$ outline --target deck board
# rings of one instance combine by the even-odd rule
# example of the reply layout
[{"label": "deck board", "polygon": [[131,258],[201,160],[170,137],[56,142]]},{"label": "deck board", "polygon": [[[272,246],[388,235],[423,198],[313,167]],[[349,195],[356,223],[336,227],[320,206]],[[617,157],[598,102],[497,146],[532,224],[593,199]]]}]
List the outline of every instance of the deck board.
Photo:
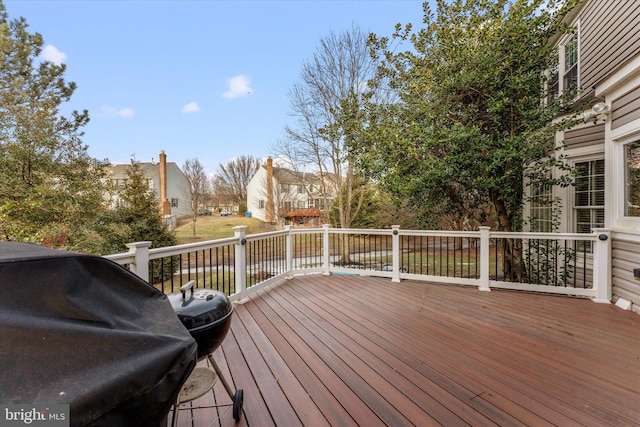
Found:
[{"label": "deck board", "polygon": [[201,407],[209,404],[231,401],[218,381],[213,393],[194,402],[193,423],[188,409],[181,409],[180,426],[316,426],[329,425],[352,426],[433,426],[558,425],[567,426],[640,425],[640,316],[610,305],[594,303],[590,300],[501,290],[483,293],[474,288],[409,281],[394,283],[387,279],[334,275],[309,275],[287,280],[253,293],[244,304],[236,304],[230,332],[214,356],[232,387],[244,389],[245,409],[240,423],[235,423],[229,410]]}]

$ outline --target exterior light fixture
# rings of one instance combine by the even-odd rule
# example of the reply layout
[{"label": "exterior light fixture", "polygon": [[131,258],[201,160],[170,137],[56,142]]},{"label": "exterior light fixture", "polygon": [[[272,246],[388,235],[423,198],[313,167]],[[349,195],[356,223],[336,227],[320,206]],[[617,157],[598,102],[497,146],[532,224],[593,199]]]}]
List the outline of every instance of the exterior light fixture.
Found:
[{"label": "exterior light fixture", "polygon": [[592,110],[595,116],[596,115],[597,116],[603,114],[608,114],[609,110],[609,108],[607,104],[603,101],[599,101],[592,106]]}]

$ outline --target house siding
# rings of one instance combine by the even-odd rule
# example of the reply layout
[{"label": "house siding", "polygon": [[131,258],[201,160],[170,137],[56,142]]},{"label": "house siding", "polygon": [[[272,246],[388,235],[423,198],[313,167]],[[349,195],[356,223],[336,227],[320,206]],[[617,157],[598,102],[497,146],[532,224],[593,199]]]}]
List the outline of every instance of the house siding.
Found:
[{"label": "house siding", "polygon": [[569,130],[565,132],[564,139],[567,149],[573,149],[603,144],[605,140],[605,128],[604,124],[599,124],[601,125],[590,126]]},{"label": "house siding", "polygon": [[632,302],[632,310],[640,314],[640,279],[634,277],[633,272],[634,268],[640,268],[640,245],[638,241],[633,241],[614,237],[612,241],[612,292],[615,300],[622,298]]},{"label": "house siding", "polygon": [[640,118],[640,86],[615,99],[612,103],[611,124],[612,130],[620,127],[635,120]]},{"label": "house siding", "polygon": [[580,15],[580,84],[585,94],[590,94],[601,80],[615,71],[632,59],[632,53],[640,51],[640,31],[636,31],[640,24],[640,9],[636,0],[617,0],[613,1],[589,1]]}]

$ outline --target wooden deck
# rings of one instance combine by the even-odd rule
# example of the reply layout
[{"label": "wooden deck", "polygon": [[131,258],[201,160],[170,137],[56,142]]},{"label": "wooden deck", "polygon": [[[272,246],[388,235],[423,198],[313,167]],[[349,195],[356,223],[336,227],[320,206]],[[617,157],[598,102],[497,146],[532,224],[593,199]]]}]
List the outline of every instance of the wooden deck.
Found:
[{"label": "wooden deck", "polygon": [[[229,381],[244,391],[244,413],[239,423],[235,423],[229,407],[220,409],[220,421],[215,408],[181,409],[179,421],[180,426],[351,426],[460,425],[541,426],[617,426],[640,425],[640,316],[611,305],[593,303],[589,300],[506,291],[481,292],[474,288],[405,281],[396,284],[387,279],[312,275],[285,281],[254,294],[246,304],[236,305],[231,330],[214,356]],[[219,381],[213,392],[193,403],[200,407],[216,402],[231,402]]]}]

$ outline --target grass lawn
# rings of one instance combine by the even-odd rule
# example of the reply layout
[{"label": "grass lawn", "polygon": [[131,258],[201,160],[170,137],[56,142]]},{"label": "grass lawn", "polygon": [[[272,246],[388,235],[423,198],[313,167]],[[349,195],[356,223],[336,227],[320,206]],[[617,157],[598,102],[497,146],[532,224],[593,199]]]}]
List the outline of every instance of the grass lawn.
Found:
[{"label": "grass lawn", "polygon": [[240,226],[248,226],[247,234],[253,234],[270,231],[260,227],[262,221],[254,218],[248,218],[244,216],[235,215],[227,216],[221,216],[217,213],[210,216],[198,216],[196,222],[196,237],[193,236],[192,221],[190,217],[183,217],[178,220],[178,224],[175,231],[179,244],[190,243],[200,241],[211,240],[229,237],[233,237],[234,233],[233,227]]}]

